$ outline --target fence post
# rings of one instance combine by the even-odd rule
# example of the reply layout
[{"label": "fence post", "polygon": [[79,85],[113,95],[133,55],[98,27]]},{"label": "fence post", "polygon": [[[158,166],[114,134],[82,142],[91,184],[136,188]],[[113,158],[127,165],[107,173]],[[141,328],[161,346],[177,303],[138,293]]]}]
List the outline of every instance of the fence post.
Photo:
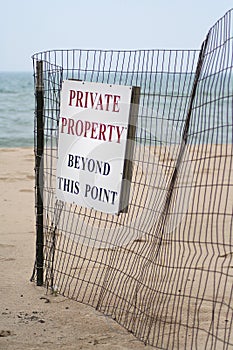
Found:
[{"label": "fence post", "polygon": [[36,143],[35,161],[36,169],[36,199],[35,197],[36,205],[36,258],[37,280],[37,286],[43,286],[43,247],[44,243],[43,234],[43,177],[44,169],[43,162],[44,140],[44,123],[43,118],[44,110],[43,87],[43,61],[37,61],[36,66],[36,92],[35,90],[36,104]]},{"label": "fence post", "polygon": [[132,87],[132,91],[130,111],[128,130],[127,136],[127,140],[125,156],[124,167],[122,181],[120,204],[119,208],[121,213],[127,213],[128,209],[129,200],[130,192],[130,187],[132,180],[133,163],[132,163],[134,147],[135,142],[136,128],[138,116],[139,103],[140,97],[140,87]]}]

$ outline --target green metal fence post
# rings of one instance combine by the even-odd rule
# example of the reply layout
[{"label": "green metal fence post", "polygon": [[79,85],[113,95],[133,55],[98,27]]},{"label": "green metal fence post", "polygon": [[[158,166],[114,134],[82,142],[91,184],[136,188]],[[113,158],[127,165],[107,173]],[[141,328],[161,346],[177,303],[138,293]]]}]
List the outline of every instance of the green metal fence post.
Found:
[{"label": "green metal fence post", "polygon": [[43,87],[43,61],[38,61],[36,65],[36,128],[37,128],[35,161],[36,165],[36,229],[36,258],[37,280],[37,286],[43,286],[43,248],[44,244],[43,233],[43,172],[43,162],[44,140],[44,126],[43,115],[44,110]]}]

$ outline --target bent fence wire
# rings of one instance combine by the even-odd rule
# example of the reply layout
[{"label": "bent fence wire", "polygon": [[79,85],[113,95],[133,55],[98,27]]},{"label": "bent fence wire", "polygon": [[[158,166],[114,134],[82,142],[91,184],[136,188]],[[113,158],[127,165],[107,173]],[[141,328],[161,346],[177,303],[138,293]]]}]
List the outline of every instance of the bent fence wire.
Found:
[{"label": "bent fence wire", "polygon": [[[42,237],[37,238],[37,255],[36,259],[37,277],[41,270],[45,287],[55,289],[64,296],[91,305],[106,315],[110,316],[144,342],[163,349],[233,349],[232,313],[233,309],[233,291],[232,188],[233,52],[233,34],[232,12],[231,10],[210,29],[200,51],[148,50],[130,51],[74,50],[48,51],[33,55],[36,92],[35,147],[37,184],[36,195],[37,229],[42,229]],[[72,79],[113,84],[120,84],[140,87],[140,98],[133,159],[133,171],[128,211],[115,215],[107,214],[59,201],[55,197],[59,115],[61,83],[63,79]],[[41,129],[44,134],[42,140],[37,136]],[[38,90],[44,99],[38,101]],[[43,260],[38,256],[42,248]],[[39,71],[38,66],[44,69]]]}]

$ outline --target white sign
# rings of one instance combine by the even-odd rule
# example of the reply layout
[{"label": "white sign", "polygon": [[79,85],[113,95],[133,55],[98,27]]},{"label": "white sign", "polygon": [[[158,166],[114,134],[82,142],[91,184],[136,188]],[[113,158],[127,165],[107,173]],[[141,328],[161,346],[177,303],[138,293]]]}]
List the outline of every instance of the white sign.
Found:
[{"label": "white sign", "polygon": [[122,180],[124,166],[132,89],[132,87],[126,86],[114,85],[67,80],[63,82],[61,94],[61,103],[59,125],[59,134],[58,157],[56,180],[56,195],[59,200],[71,203],[75,203],[83,207],[92,208],[102,212],[115,214],[120,211]]}]

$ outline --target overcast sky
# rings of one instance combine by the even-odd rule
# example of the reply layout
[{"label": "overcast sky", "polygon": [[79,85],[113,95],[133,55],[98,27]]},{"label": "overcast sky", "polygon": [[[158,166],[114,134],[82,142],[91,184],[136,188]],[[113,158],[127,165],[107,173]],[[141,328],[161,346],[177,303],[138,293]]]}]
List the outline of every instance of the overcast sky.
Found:
[{"label": "overcast sky", "polygon": [[0,34],[0,71],[28,71],[32,70],[31,57],[33,53],[53,49],[95,48],[104,49],[157,49],[161,48],[172,49],[194,49],[199,48],[210,27],[233,6],[232,0],[118,0],[36,0],[0,0],[1,7]]}]

